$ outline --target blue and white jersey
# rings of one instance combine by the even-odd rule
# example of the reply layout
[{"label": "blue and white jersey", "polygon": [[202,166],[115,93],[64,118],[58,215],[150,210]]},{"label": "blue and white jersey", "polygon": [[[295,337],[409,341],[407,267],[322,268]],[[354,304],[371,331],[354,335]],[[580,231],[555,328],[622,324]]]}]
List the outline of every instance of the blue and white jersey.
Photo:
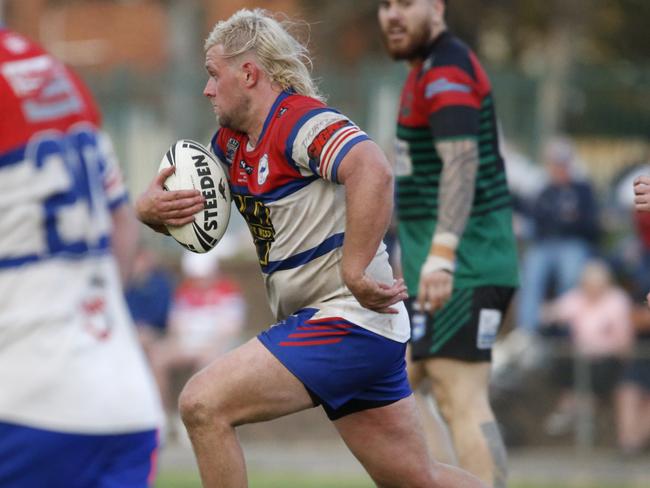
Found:
[{"label": "blue and white jersey", "polygon": [[111,252],[112,211],[127,201],[127,194],[109,138],[99,130],[99,116],[92,99],[80,81],[59,62],[19,35],[0,30],[0,421],[74,433],[119,433],[157,428],[162,418],[157,391],[137,339],[124,299],[116,262]]},{"label": "blue and white jersey", "polygon": [[[246,220],[255,242],[271,308],[278,319],[283,319],[303,308],[311,307],[319,309],[318,316],[338,316],[381,335],[400,342],[408,341],[410,330],[403,304],[398,304],[401,314],[393,315],[376,313],[361,306],[343,282],[341,265],[346,219],[345,188],[338,183],[337,173],[340,163],[353,146],[368,139],[367,135],[345,116],[312,98],[286,92],[279,95],[267,117],[257,145],[252,149],[245,134],[221,128],[212,141],[212,150],[227,168],[234,202]],[[393,276],[385,246],[382,242],[367,270],[368,275],[383,283],[392,284]]]}]

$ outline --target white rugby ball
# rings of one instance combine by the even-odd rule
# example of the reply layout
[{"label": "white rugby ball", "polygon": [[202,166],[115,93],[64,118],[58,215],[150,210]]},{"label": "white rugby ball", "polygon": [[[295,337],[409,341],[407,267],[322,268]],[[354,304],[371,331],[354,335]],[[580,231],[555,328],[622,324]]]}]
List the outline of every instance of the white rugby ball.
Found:
[{"label": "white rugby ball", "polygon": [[204,209],[196,213],[194,222],[180,226],[166,226],[172,237],[184,247],[191,251],[198,253],[204,253],[214,248],[223,236],[225,232],[229,221],[231,208],[231,195],[227,177],[223,168],[211,153],[201,144],[188,139],[181,139],[172,145],[162,159],[160,164],[159,171],[170,166],[175,166],[175,173],[169,176],[164,183],[164,189],[170,191],[193,189],[200,190],[206,200]]}]

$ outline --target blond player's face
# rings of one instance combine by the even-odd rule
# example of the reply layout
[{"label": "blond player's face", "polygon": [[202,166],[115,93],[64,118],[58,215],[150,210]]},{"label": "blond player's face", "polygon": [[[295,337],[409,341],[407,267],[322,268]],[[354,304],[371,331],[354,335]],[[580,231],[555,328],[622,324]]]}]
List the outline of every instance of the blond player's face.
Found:
[{"label": "blond player's face", "polygon": [[203,93],[210,101],[220,126],[236,130],[244,131],[246,127],[246,119],[250,101],[241,83],[240,73],[237,69],[236,64],[231,62],[223,56],[224,52],[222,45],[215,45],[206,52],[206,59],[205,66],[209,76]]},{"label": "blond player's face", "polygon": [[441,9],[440,2],[443,0],[380,0],[378,8],[378,18],[385,46],[390,55],[395,59],[411,59],[418,56],[426,45],[431,41],[434,22],[439,18]]}]

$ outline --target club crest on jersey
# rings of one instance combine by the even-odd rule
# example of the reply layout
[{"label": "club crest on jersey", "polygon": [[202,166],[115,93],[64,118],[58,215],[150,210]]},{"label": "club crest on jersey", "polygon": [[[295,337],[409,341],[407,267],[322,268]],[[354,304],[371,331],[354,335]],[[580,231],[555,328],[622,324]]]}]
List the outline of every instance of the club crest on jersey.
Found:
[{"label": "club crest on jersey", "polygon": [[230,138],[227,144],[226,153],[226,159],[228,164],[232,164],[235,154],[238,149],[240,145],[238,141],[234,138]]},{"label": "club crest on jersey", "polygon": [[263,185],[266,181],[270,173],[268,155],[264,154],[260,160],[258,167],[257,181],[259,185]]}]

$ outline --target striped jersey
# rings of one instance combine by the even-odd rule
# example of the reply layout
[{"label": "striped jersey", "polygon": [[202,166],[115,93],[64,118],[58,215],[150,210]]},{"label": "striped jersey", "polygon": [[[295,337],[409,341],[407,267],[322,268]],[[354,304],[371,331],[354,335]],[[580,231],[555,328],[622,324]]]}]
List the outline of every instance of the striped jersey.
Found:
[{"label": "striped jersey", "polygon": [[494,105],[488,77],[470,49],[450,33],[444,31],[432,44],[425,59],[412,67],[402,91],[397,129],[396,156],[397,195],[396,204],[404,276],[411,296],[417,295],[420,270],[429,252],[437,220],[439,184],[443,163],[435,147],[435,142],[460,138],[475,138],[478,142],[480,162],[474,187],[466,190],[474,193],[473,207],[458,248],[454,284],[458,288],[492,285],[499,286],[516,286],[518,281],[516,244],[512,228],[511,197],[500,152]]},{"label": "striped jersey", "polygon": [[[212,150],[226,167],[229,176],[233,201],[247,222],[255,244],[272,311],[280,321],[306,307],[319,308],[319,316],[337,316],[399,342],[405,342],[409,336],[409,324],[402,304],[398,315],[381,314],[362,308],[343,282],[341,264],[346,218],[345,190],[338,182],[337,173],[340,163],[353,146],[368,139],[367,135],[346,117],[315,99],[284,91],[276,99],[266,119],[256,147],[251,147],[245,134],[224,128],[220,129],[212,140]],[[382,242],[366,272],[380,282],[392,284],[393,276],[385,246]]]},{"label": "striped jersey", "polygon": [[99,114],[87,89],[66,67],[26,39],[0,27],[0,421],[72,433],[117,433],[152,429],[159,425],[161,414],[156,386],[149,372],[124,301],[117,265],[111,251],[111,211],[127,201],[127,194],[109,139],[101,132]]}]

